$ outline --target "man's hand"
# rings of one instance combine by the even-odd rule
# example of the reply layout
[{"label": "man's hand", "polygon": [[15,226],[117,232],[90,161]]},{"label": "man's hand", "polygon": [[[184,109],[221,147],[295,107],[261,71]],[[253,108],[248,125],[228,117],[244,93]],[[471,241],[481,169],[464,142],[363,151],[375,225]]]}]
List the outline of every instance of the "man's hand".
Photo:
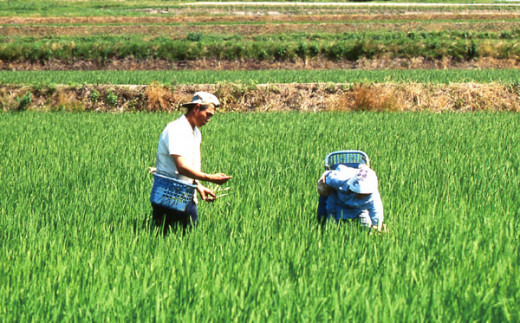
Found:
[{"label": "man's hand", "polygon": [[223,173],[209,174],[203,173],[199,171],[194,169],[186,163],[185,159],[181,156],[175,155],[171,155],[176,165],[178,173],[184,176],[197,180],[212,182],[219,185],[226,183],[233,176],[229,176]]},{"label": "man's hand", "polygon": [[387,231],[387,229],[386,224],[382,224],[378,225],[372,225],[370,228],[370,233],[368,234],[376,234],[380,235],[382,233],[386,233]]},{"label": "man's hand", "polygon": [[223,173],[217,173],[215,174],[208,174],[207,177],[207,181],[212,182],[216,184],[221,185],[225,183],[230,179],[233,177],[231,176],[229,176]]},{"label": "man's hand", "polygon": [[326,184],[326,175],[331,171],[325,171],[318,181],[317,186],[317,188],[319,195],[326,196],[328,196],[331,192],[333,189]]},{"label": "man's hand", "polygon": [[216,198],[216,196],[214,192],[210,189],[199,184],[198,186],[197,184],[197,191],[198,191],[200,195],[202,200],[211,202],[215,200]]}]

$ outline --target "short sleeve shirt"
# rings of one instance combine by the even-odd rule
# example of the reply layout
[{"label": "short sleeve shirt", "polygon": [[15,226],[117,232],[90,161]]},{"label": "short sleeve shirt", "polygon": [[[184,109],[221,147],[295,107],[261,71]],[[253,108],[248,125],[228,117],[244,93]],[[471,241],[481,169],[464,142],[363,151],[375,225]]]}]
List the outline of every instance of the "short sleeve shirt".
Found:
[{"label": "short sleeve shirt", "polygon": [[158,149],[156,160],[156,165],[157,173],[164,174],[188,183],[193,183],[193,179],[180,175],[177,170],[175,163],[171,155],[182,156],[187,165],[200,172],[201,166],[200,148],[201,140],[201,135],[200,131],[196,126],[193,129],[184,115],[178,119],[168,124],[162,132],[159,140]]}]

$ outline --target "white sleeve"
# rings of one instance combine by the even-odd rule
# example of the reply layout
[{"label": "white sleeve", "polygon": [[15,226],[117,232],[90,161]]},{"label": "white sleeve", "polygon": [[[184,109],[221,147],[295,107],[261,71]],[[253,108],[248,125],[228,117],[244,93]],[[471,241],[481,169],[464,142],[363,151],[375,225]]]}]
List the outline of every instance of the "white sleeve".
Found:
[{"label": "white sleeve", "polygon": [[375,192],[377,193],[373,193],[373,198],[367,209],[373,225],[379,225],[383,223],[384,219],[383,205],[382,202],[379,192]]}]

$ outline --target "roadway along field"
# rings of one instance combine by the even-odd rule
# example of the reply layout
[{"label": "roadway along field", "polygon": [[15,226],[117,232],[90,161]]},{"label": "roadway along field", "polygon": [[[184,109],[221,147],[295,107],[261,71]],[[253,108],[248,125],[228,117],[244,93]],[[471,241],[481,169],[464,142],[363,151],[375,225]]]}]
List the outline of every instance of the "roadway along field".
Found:
[{"label": "roadway along field", "polygon": [[[183,320],[260,321],[412,321],[520,321],[519,250],[520,177],[518,148],[520,120],[519,114],[501,113],[432,114],[428,113],[312,113],[218,114],[203,130],[203,168],[209,171],[220,170],[233,175],[231,194],[212,204],[201,204],[201,226],[185,235],[174,232],[165,237],[157,237],[148,225],[151,209],[148,201],[152,180],[146,169],[154,163],[158,137],[162,128],[179,114],[112,114],[38,113],[0,113],[0,255],[0,316],[9,321],[81,320],[104,321],[178,321]],[[361,149],[368,153],[379,178],[389,234],[372,237],[353,226],[319,228],[314,219],[317,204],[316,181],[321,174],[326,153],[343,149]]]}]

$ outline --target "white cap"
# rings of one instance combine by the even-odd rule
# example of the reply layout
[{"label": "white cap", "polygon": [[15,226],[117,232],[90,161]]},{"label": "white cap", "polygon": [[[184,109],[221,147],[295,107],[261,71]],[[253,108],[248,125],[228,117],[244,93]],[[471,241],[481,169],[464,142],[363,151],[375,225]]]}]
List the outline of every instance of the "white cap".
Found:
[{"label": "white cap", "polygon": [[193,97],[191,102],[183,104],[185,106],[193,105],[198,104],[204,105],[209,104],[213,104],[217,108],[220,104],[218,98],[214,95],[210,93],[204,92],[196,92]]},{"label": "white cap", "polygon": [[360,165],[356,174],[351,178],[347,182],[351,191],[360,194],[371,194],[377,192],[378,188],[378,181],[376,173],[366,165]]}]

